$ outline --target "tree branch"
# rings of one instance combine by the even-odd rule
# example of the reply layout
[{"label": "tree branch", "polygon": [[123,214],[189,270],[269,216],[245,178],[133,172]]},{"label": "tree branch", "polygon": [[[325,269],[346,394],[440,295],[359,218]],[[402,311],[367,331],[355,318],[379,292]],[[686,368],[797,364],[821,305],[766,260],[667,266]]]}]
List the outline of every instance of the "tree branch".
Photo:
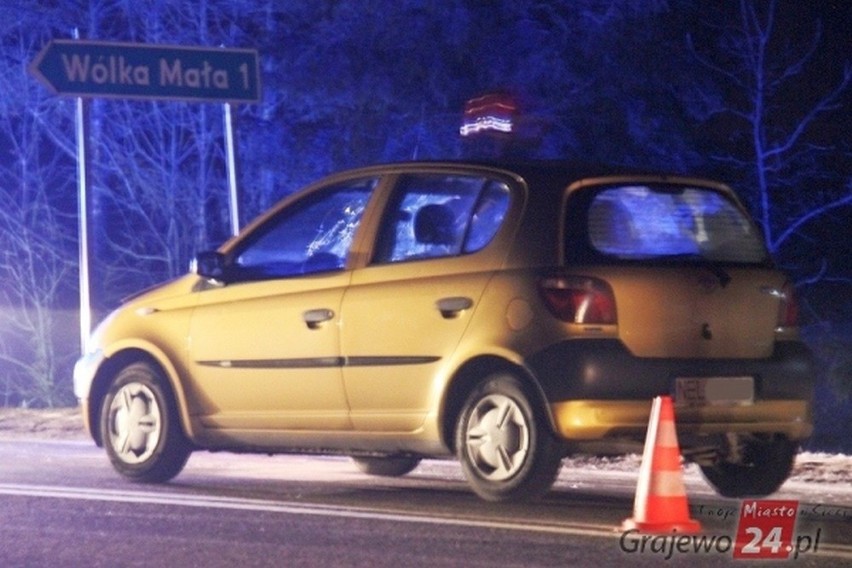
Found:
[{"label": "tree branch", "polygon": [[771,245],[771,250],[775,251],[781,246],[783,242],[789,238],[807,223],[827,213],[832,210],[845,206],[852,205],[852,180],[848,185],[850,192],[845,196],[810,210],[806,213],[799,217],[784,230],[775,240]]}]

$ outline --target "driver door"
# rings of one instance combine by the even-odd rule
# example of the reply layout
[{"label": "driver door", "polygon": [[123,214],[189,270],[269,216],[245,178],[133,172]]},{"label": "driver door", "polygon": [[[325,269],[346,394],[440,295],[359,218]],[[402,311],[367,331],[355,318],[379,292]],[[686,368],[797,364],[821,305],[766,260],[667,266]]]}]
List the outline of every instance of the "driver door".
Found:
[{"label": "driver door", "polygon": [[342,380],[340,345],[340,311],[343,295],[352,275],[345,265],[349,251],[376,180],[360,180],[315,190],[294,201],[242,237],[225,254],[224,285],[210,286],[199,294],[199,302],[191,319],[189,347],[194,385],[204,409],[203,424],[208,428],[239,430],[304,430],[321,431],[350,429],[349,410]]}]

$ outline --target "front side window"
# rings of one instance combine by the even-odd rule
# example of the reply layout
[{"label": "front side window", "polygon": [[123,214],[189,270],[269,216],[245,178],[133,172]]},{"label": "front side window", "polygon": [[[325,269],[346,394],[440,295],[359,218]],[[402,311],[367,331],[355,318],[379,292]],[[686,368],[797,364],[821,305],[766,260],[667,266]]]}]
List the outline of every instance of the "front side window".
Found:
[{"label": "front side window", "polygon": [[767,254],[761,238],[748,217],[732,202],[719,192],[704,188],[634,185],[607,188],[596,192],[588,207],[587,220],[588,239],[595,253],[624,260],[671,259],[678,258],[727,263],[761,263],[766,261]]},{"label": "front side window", "polygon": [[315,192],[294,203],[254,231],[243,248],[235,254],[232,269],[237,279],[253,279],[276,278],[343,269],[348,252],[370,196],[377,183],[376,178],[343,183]]},{"label": "front side window", "polygon": [[411,260],[456,256],[475,252],[485,247],[497,233],[508,210],[510,199],[510,189],[504,182],[479,176],[438,174],[409,175],[401,180],[389,204],[380,229],[374,263],[390,263]]}]

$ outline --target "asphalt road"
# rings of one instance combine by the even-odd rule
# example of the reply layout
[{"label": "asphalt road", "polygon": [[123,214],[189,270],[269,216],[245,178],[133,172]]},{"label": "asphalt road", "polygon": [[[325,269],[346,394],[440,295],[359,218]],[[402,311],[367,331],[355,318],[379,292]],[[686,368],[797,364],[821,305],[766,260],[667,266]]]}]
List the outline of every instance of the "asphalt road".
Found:
[{"label": "asphalt road", "polygon": [[[363,476],[345,457],[253,456],[195,453],[184,472],[169,484],[157,486],[126,483],[113,472],[103,452],[85,441],[0,440],[0,567],[239,566],[449,566],[492,567],[659,565],[725,566],[743,564],[733,558],[740,502],[715,498],[709,490],[690,480],[688,490],[692,516],[703,524],[704,543],[696,553],[694,540],[684,541],[682,548],[671,538],[625,534],[619,526],[632,513],[635,476],[629,472],[564,471],[556,487],[545,499],[521,506],[483,503],[467,489],[457,464],[428,461],[404,478],[392,479]],[[794,540],[802,550],[789,566],[852,566],[852,501],[846,491],[836,496],[801,487],[775,497],[799,501],[799,519]]]}]

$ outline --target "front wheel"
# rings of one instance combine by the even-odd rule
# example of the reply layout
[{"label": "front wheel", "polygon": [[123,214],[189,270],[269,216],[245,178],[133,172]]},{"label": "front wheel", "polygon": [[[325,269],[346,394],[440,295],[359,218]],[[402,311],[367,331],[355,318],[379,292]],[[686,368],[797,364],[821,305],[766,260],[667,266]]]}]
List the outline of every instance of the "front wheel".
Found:
[{"label": "front wheel", "polygon": [[755,440],[748,443],[743,450],[743,459],[736,463],[725,461],[709,466],[701,466],[701,470],[705,478],[721,496],[733,498],[752,497],[764,497],[777,491],[790,475],[798,452],[798,444],[780,436],[769,440]]},{"label": "front wheel", "polygon": [[542,495],[550,489],[560,468],[563,451],[548,427],[543,412],[538,412],[520,381],[512,375],[500,373],[488,378],[474,388],[464,405],[456,426],[456,451],[467,479],[475,493],[486,500],[497,502],[533,499]]},{"label": "front wheel", "polygon": [[179,421],[176,406],[166,382],[159,371],[145,363],[134,363],[120,370],[105,397],[100,416],[101,437],[113,467],[122,475],[134,481],[155,483],[168,481],[182,470],[191,452],[191,446],[184,436]]}]

